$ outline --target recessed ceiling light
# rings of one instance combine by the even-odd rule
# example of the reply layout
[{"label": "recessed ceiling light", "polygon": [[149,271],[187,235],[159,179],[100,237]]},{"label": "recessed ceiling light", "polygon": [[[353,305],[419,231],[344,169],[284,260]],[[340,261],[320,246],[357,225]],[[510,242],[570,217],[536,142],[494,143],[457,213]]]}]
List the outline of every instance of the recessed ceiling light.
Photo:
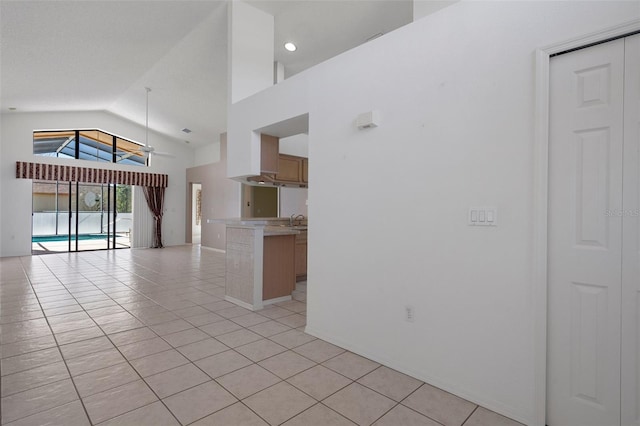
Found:
[{"label": "recessed ceiling light", "polygon": [[15,107],[9,107],[8,110],[11,111],[15,111],[18,109]]},{"label": "recessed ceiling light", "polygon": [[297,50],[297,46],[294,43],[290,42],[286,42],[284,45],[285,49],[291,52],[293,52]]},{"label": "recessed ceiling light", "polygon": [[190,144],[190,141],[188,140],[183,141],[187,144]]}]

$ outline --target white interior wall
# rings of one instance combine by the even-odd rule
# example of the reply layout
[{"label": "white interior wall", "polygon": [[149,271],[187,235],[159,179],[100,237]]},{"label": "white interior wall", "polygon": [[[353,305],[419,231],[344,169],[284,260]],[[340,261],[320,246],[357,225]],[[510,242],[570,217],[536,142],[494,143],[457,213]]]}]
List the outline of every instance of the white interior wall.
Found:
[{"label": "white interior wall", "polygon": [[199,166],[207,164],[214,163],[220,161],[220,141],[217,141],[201,146],[196,147],[194,151],[194,166]]},{"label": "white interior wall", "polygon": [[306,217],[308,217],[307,201],[308,197],[308,188],[291,188],[281,187],[279,193],[280,198],[279,209],[280,207],[279,216],[282,217],[289,217],[292,215],[302,214]]},{"label": "white interior wall", "polygon": [[[532,243],[534,90],[536,49],[640,17],[637,2],[459,2],[321,64],[231,107],[229,118],[229,176],[252,174],[258,152],[251,130],[306,112],[310,112],[309,143],[310,173],[308,315],[307,331],[530,425],[535,423],[534,318],[532,278]],[[499,226],[492,228],[466,226],[469,206],[497,206]],[[381,112],[380,127],[359,132],[353,124],[358,114],[375,109]],[[403,321],[404,307],[409,304],[415,308],[415,323]]]},{"label": "white interior wall", "polygon": [[78,165],[168,174],[169,185],[166,190],[163,221],[163,244],[168,245],[185,244],[185,219],[184,214],[185,186],[185,169],[193,163],[193,150],[175,143],[171,140],[155,132],[149,132],[150,144],[158,150],[175,154],[175,158],[152,156],[151,167],[125,166],[81,160],[58,159],[33,155],[33,131],[40,129],[65,129],[96,128],[138,141],[144,141],[146,131],[143,127],[106,112],[56,112],[54,113],[3,113],[0,118],[2,125],[0,132],[0,201],[0,257],[7,256],[29,255],[31,251],[31,180],[15,178],[15,161],[31,161]]},{"label": "white interior wall", "polygon": [[228,98],[231,104],[273,85],[274,71],[273,67],[274,55],[274,17],[239,0],[229,1],[229,42],[229,93]]},{"label": "white interior wall", "polygon": [[309,139],[307,134],[299,134],[279,139],[279,153],[285,154],[308,158],[309,144],[308,139]]}]

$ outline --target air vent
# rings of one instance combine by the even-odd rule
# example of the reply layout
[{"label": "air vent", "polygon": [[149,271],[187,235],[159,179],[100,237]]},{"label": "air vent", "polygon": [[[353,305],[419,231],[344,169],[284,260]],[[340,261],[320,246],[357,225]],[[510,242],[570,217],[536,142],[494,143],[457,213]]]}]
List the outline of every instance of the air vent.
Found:
[{"label": "air vent", "polygon": [[192,132],[191,130],[187,128],[183,128],[182,131],[183,132],[188,134]]}]

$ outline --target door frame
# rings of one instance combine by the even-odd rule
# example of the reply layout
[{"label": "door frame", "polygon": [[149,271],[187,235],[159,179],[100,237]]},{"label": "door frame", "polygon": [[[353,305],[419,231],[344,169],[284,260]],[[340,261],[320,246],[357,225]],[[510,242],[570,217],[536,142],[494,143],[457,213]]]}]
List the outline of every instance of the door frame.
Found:
[{"label": "door frame", "polygon": [[640,20],[634,20],[537,49],[535,55],[535,89],[533,163],[533,234],[532,267],[532,287],[534,318],[534,404],[533,421],[535,425],[544,426],[546,419],[547,330],[548,242],[548,196],[549,170],[548,166],[549,142],[549,70],[551,57],[556,54],[602,42],[640,31]]}]

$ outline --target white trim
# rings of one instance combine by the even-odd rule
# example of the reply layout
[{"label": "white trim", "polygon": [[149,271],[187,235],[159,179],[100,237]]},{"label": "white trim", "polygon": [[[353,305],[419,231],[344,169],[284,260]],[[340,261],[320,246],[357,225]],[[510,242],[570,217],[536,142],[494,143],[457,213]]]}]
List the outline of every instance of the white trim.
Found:
[{"label": "white trim", "polygon": [[549,63],[551,55],[635,32],[640,31],[640,20],[633,20],[607,29],[591,33],[562,42],[541,48],[536,51],[536,73],[534,131],[533,222],[532,273],[532,287],[534,318],[534,388],[533,392],[534,406],[533,425],[544,426],[546,418],[546,375],[547,339],[547,241],[548,226],[547,222],[548,202],[549,96]]},{"label": "white trim", "polygon": [[267,300],[264,300],[263,303],[264,306],[283,302],[292,300],[292,298],[289,294],[289,296],[284,296]]},{"label": "white trim", "polygon": [[233,297],[226,295],[225,296],[225,300],[235,304],[246,309],[248,309],[254,311],[256,310],[253,305],[250,304],[242,301]]}]

